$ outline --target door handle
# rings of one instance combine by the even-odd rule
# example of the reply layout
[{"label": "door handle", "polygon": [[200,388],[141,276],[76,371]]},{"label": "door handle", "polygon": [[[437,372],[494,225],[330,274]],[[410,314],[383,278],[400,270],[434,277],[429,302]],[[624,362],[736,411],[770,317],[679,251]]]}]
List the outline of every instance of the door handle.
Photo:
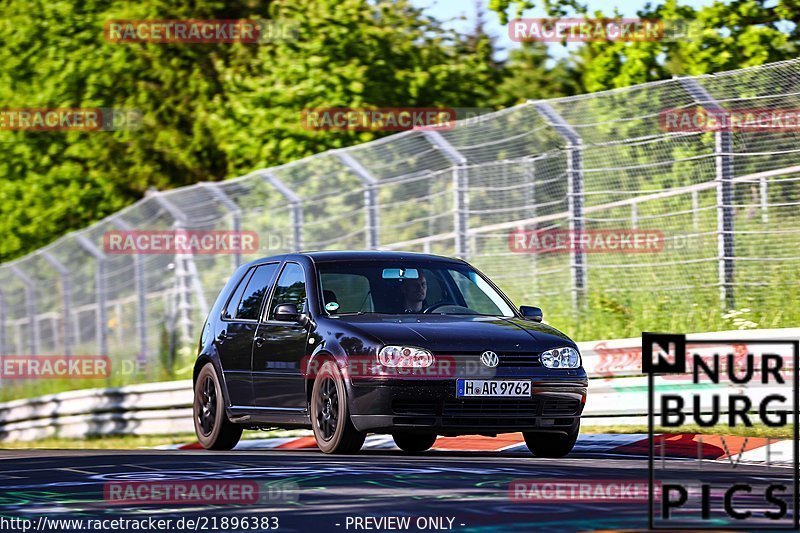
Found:
[{"label": "door handle", "polygon": [[261,347],[264,343],[266,340],[264,337],[258,336],[254,338],[255,343],[257,347]]},{"label": "door handle", "polygon": [[227,337],[226,331],[224,330],[223,330],[218,334],[217,339],[217,340],[220,344],[224,342],[224,341]]}]

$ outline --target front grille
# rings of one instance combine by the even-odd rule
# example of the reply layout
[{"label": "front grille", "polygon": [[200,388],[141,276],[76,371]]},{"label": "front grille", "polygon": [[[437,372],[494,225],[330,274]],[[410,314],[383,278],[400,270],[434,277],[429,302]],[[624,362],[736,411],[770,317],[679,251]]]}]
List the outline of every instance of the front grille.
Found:
[{"label": "front grille", "polygon": [[431,401],[408,399],[395,399],[392,403],[392,409],[394,414],[407,415],[437,415],[437,407],[436,402]]},{"label": "front grille", "polygon": [[498,367],[538,367],[542,366],[541,363],[540,354],[499,354],[500,361]]},{"label": "front grille", "polygon": [[[528,352],[509,352],[495,351],[499,357],[499,362],[498,367],[509,368],[521,368],[542,367],[541,362],[540,353]],[[434,355],[446,358],[450,358],[455,361],[458,367],[468,369],[473,368],[489,368],[483,366],[480,360],[482,354],[484,350],[477,352],[460,352],[456,354],[448,353],[438,353]]]},{"label": "front grille", "polygon": [[537,415],[539,400],[534,398],[531,399],[476,399],[448,400],[444,401],[442,414],[444,418],[453,417],[481,417],[502,418],[533,417]]},{"label": "front grille", "polygon": [[581,405],[579,400],[568,398],[535,397],[531,398],[473,398],[440,400],[410,399],[396,399],[392,401],[392,411],[395,416],[394,423],[409,425],[433,425],[438,422],[444,427],[516,427],[523,428],[538,427],[541,417],[551,417],[546,420],[546,426],[559,426],[572,424],[574,419],[569,417],[578,416]]},{"label": "front grille", "polygon": [[542,416],[567,416],[576,415],[580,407],[580,403],[577,399],[563,398],[548,398],[543,400],[542,411]]}]

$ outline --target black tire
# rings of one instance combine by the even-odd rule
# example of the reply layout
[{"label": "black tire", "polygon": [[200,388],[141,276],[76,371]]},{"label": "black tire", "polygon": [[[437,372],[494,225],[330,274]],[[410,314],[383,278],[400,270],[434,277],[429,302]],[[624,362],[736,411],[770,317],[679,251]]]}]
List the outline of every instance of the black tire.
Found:
[{"label": "black tire", "polygon": [[433,434],[415,433],[393,433],[392,436],[394,441],[398,448],[408,453],[420,453],[426,451],[431,448],[437,439],[437,435]]},{"label": "black tire", "polygon": [[235,447],[241,437],[243,430],[242,426],[229,421],[225,412],[225,404],[220,382],[215,371],[213,364],[209,362],[204,365],[197,377],[194,389],[194,395],[193,414],[195,430],[199,442],[205,449],[214,450],[229,450]]},{"label": "black tire", "polygon": [[537,457],[548,458],[558,458],[563,457],[569,454],[573,448],[577,440],[579,433],[579,426],[576,426],[568,435],[553,433],[522,432],[528,449]]},{"label": "black tire", "polygon": [[362,447],[366,437],[366,433],[359,432],[353,425],[350,416],[345,388],[341,373],[337,365],[332,361],[326,361],[321,367],[315,378],[311,396],[310,406],[312,427],[316,442],[321,451],[328,454],[344,454],[357,453]]}]

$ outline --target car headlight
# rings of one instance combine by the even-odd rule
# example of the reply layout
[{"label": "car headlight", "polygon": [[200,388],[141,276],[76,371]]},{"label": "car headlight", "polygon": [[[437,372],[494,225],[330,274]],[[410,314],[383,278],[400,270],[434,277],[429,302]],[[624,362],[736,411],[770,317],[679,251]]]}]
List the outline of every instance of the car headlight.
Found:
[{"label": "car headlight", "polygon": [[575,349],[570,347],[564,347],[562,348],[557,348],[545,351],[541,355],[541,361],[543,365],[548,368],[578,368],[581,364],[581,360],[579,352]]},{"label": "car headlight", "polygon": [[421,368],[430,367],[433,363],[433,355],[427,350],[421,348],[409,346],[405,346],[387,345],[381,349],[378,355],[378,360],[381,365],[388,367]]}]

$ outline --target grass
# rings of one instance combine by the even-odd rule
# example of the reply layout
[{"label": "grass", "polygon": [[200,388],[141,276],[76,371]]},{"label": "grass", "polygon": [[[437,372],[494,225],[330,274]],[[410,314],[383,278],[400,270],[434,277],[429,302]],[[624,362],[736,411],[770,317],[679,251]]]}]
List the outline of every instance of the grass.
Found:
[{"label": "grass", "polygon": [[[683,433],[694,433],[712,435],[726,435],[771,438],[789,439],[793,438],[794,426],[770,427],[762,424],[758,424],[751,427],[732,427],[724,426],[702,427],[695,425],[685,425],[678,428],[653,428],[656,433],[676,434]],[[647,433],[649,428],[645,425],[639,425],[625,426],[621,425],[613,426],[594,426],[589,425],[581,427],[581,433],[591,433],[598,434],[607,433],[622,434]]]},{"label": "grass", "polygon": [[[35,441],[22,441],[0,442],[0,450],[23,449],[66,449],[97,450],[153,448],[157,446],[193,443],[197,441],[196,436],[192,433],[164,435],[135,435],[90,436],[80,439],[52,437]],[[242,440],[303,436],[308,432],[301,430],[275,430],[271,431],[244,431]]]},{"label": "grass", "polygon": [[77,449],[86,450],[95,449],[99,450],[116,449],[126,449],[151,448],[162,445],[179,444],[196,441],[195,435],[184,435],[154,436],[116,436],[88,437],[84,439],[48,438],[36,441],[16,441],[0,443],[0,450],[9,449]]}]

